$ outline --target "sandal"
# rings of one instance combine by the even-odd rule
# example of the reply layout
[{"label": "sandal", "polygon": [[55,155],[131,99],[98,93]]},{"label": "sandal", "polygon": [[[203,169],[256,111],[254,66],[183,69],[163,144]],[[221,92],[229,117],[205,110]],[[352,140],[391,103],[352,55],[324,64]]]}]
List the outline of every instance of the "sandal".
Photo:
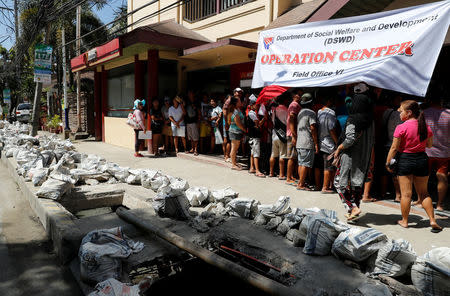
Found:
[{"label": "sandal", "polygon": [[251,174],[255,174],[257,172],[255,171],[250,171],[249,169],[248,173]]},{"label": "sandal", "polygon": [[359,213],[361,214],[353,215],[351,213],[347,219],[347,223],[353,223],[357,221],[364,216],[365,216],[365,213]]},{"label": "sandal", "polygon": [[362,199],[361,202],[366,203],[376,202],[378,200],[374,198],[369,198],[367,199]]},{"label": "sandal", "polygon": [[310,188],[306,187],[296,187],[297,190],[308,191],[312,191]]},{"label": "sandal", "polygon": [[433,233],[438,233],[442,231],[443,229],[442,227],[437,224],[432,224],[430,225],[431,227],[430,231]]},{"label": "sandal", "polygon": [[255,175],[256,177],[265,178],[267,177],[262,173],[259,173]]},{"label": "sandal", "polygon": [[333,190],[325,189],[326,190],[321,190],[321,193],[324,194],[332,194],[335,192]]},{"label": "sandal", "polygon": [[243,169],[240,167],[233,167],[230,169],[240,171]]},{"label": "sandal", "polygon": [[278,180],[286,180],[286,177],[279,177]]}]

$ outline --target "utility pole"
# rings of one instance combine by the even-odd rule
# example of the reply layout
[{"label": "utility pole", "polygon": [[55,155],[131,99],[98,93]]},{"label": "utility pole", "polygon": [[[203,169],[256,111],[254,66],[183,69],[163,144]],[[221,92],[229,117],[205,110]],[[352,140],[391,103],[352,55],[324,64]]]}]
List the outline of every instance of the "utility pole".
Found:
[{"label": "utility pole", "polygon": [[14,9],[15,27],[15,32],[16,44],[19,38],[19,30],[18,13],[18,0],[14,0]]},{"label": "utility pole", "polygon": [[67,72],[66,65],[66,58],[65,37],[65,28],[63,24],[62,29],[62,56],[63,62],[62,60],[63,76],[63,91],[64,107],[65,129],[66,131],[70,130],[69,127],[69,116],[68,111],[67,90],[67,77],[66,70]]},{"label": "utility pole", "polygon": [[[41,101],[43,83],[41,82],[36,82],[36,86],[33,105],[32,123],[32,127],[31,136],[36,136],[38,131],[40,115]],[[45,35],[43,43],[47,43],[50,38],[50,25],[47,25],[45,33]]]},{"label": "utility pole", "polygon": [[[76,40],[77,38],[76,45],[76,53],[78,57],[81,53],[81,38],[80,40],[81,34],[81,5],[78,5],[76,11]],[[81,132],[81,97],[80,99],[81,93],[81,86],[80,71],[78,71],[76,75],[77,85],[77,132]]]},{"label": "utility pole", "polygon": [[[14,0],[14,9],[15,29],[15,33],[16,53],[15,58],[16,74],[18,85],[18,89],[20,89],[21,79],[20,80],[21,72],[21,57],[19,57],[19,54],[17,49],[20,35],[19,29],[19,25],[18,14],[19,14],[18,7],[18,0]],[[16,104],[18,105],[19,101],[19,97],[18,95],[19,91],[16,91]]]}]

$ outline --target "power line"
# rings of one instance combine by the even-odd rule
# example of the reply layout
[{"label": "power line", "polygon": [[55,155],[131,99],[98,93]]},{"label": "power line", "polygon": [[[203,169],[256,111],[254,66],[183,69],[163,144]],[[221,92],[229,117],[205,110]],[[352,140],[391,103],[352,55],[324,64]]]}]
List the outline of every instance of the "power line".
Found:
[{"label": "power line", "polygon": [[[170,9],[174,7],[172,6],[183,4],[183,2],[187,3],[191,1],[192,0],[179,0],[155,12],[143,17],[136,21],[116,30],[116,31],[109,33],[108,36],[114,35],[114,34],[119,32],[132,26],[142,22],[156,15],[164,12]],[[157,0],[154,0],[141,7],[138,8],[116,19],[109,23],[97,28],[94,30],[80,37],[80,39],[90,35],[99,30],[119,21],[120,20],[142,9],[147,6],[157,2]],[[88,46],[100,40],[100,38],[97,38],[91,42],[84,46]],[[66,43],[66,46],[78,40],[77,38]]]}]

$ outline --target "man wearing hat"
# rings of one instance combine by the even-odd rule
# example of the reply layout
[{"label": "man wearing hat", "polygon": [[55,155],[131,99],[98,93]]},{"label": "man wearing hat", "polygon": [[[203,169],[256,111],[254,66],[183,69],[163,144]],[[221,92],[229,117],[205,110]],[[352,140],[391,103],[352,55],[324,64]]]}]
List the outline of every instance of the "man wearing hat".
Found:
[{"label": "man wearing hat", "polygon": [[313,98],[310,93],[306,93],[301,96],[300,103],[302,109],[299,113],[297,119],[297,137],[296,146],[298,154],[298,162],[299,182],[297,188],[299,190],[305,190],[310,191],[305,182],[306,177],[313,167],[315,154],[319,153],[317,122],[317,118],[316,113],[312,110]]}]

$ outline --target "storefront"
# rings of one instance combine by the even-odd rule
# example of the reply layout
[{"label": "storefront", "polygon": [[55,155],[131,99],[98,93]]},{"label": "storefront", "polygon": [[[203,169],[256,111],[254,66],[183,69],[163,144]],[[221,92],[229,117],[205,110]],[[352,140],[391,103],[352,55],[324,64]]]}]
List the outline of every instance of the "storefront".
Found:
[{"label": "storefront", "polygon": [[188,88],[211,93],[216,92],[227,92],[238,86],[248,86],[252,75],[257,44],[250,42],[231,39],[227,39],[216,42],[212,42],[200,35],[172,21],[165,21],[148,26],[138,28],[106,44],[91,50],[75,58],[71,62],[73,72],[90,70],[95,72],[95,87],[94,94],[96,139],[112,144],[129,148],[134,147],[134,135],[129,126],[125,124],[125,119],[132,110],[133,103],[136,98],[145,98],[148,103],[154,98],[161,99],[165,96],[173,97],[178,93],[186,92]]}]

